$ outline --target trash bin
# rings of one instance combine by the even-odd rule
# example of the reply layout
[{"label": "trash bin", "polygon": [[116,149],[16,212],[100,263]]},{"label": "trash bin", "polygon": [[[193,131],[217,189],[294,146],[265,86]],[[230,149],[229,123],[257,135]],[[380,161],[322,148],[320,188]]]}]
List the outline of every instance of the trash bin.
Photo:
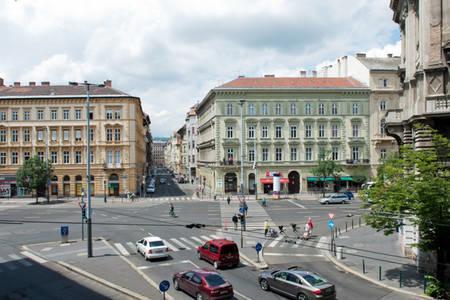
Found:
[{"label": "trash bin", "polygon": [[337,247],[337,258],[338,260],[342,260],[343,258],[343,248],[344,247],[341,246]]},{"label": "trash bin", "polygon": [[65,225],[62,225],[60,228],[61,243],[68,243],[69,241],[68,236],[69,238],[69,226]]}]

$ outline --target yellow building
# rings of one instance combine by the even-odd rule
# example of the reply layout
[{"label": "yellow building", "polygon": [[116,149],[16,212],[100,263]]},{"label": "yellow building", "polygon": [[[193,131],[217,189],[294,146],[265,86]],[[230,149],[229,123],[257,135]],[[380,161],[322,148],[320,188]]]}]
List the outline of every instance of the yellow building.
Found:
[{"label": "yellow building", "polygon": [[[86,166],[87,162],[87,137],[91,142],[91,160],[92,191],[94,195],[119,195],[129,191],[139,194],[148,165],[146,151],[148,141],[146,134],[149,130],[150,119],[143,113],[140,99],[113,88],[110,80],[105,81],[103,86],[90,86],[90,111],[87,115],[85,87],[80,85],[52,85],[48,82],[43,82],[39,85],[32,81],[26,86],[17,81],[11,86],[4,85],[4,81],[0,77],[0,188],[3,192],[0,196],[25,196],[27,192],[18,187],[15,180],[16,171],[26,160],[35,155],[52,162],[54,170],[50,185],[50,195],[55,196],[81,196],[82,189],[87,190]],[[88,132],[86,123],[88,114],[90,119],[90,131]]]}]

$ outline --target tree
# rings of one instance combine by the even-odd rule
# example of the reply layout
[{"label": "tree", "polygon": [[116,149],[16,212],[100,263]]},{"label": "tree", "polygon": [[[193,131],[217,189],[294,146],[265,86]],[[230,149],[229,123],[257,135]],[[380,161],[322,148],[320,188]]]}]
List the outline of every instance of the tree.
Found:
[{"label": "tree", "polygon": [[52,171],[52,167],[50,163],[42,160],[36,155],[25,162],[16,173],[16,178],[18,186],[30,189],[35,191],[36,203],[38,203],[38,191],[41,189],[46,187],[51,175]]},{"label": "tree", "polygon": [[319,177],[319,181],[322,181],[322,192],[323,198],[325,195],[325,181],[327,177],[332,177],[336,178],[337,177],[339,172],[343,171],[342,167],[332,160],[329,153],[321,153],[319,156],[318,166],[314,168],[313,168],[312,172],[314,175]]},{"label": "tree", "polygon": [[409,145],[401,147],[399,155],[389,157],[380,167],[374,184],[367,193],[360,193],[363,200],[372,200],[371,213],[366,216],[367,223],[379,231],[383,230],[386,235],[391,234],[401,225],[402,220],[406,219],[419,228],[419,241],[417,245],[422,251],[435,251],[437,258],[437,277],[441,282],[445,282],[445,256],[450,246],[449,234],[450,230],[450,171],[449,167],[450,143],[448,139],[440,135],[434,133],[431,140],[432,146],[423,150],[415,150]]}]

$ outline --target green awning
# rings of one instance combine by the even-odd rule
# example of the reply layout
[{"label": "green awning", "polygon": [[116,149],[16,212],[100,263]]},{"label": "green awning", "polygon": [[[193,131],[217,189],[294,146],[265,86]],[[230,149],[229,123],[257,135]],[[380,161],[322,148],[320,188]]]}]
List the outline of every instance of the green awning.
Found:
[{"label": "green awning", "polygon": [[[309,182],[313,182],[324,181],[322,176],[319,180],[319,177],[307,177],[307,181]],[[343,176],[341,177],[340,177],[336,180],[347,181],[351,181],[354,179],[350,176]],[[327,177],[326,176],[325,181],[334,181],[337,179],[334,177]]]},{"label": "green awning", "polygon": [[343,176],[339,178],[341,179],[339,180],[344,181],[351,181],[354,179],[350,176]]}]

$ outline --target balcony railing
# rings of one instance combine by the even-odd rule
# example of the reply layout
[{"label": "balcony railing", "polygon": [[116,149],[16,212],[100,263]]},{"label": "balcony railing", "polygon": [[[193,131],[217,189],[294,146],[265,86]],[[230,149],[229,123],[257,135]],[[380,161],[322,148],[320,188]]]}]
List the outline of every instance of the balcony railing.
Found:
[{"label": "balcony railing", "polygon": [[107,169],[120,169],[122,168],[122,164],[120,163],[109,163],[105,162],[104,164],[104,168]]},{"label": "balcony railing", "polygon": [[369,164],[370,162],[370,160],[368,159],[359,159],[355,160],[351,159],[347,159],[346,162],[346,164],[358,165],[361,164]]},{"label": "balcony railing", "polygon": [[229,160],[223,159],[225,160],[220,161],[220,165],[223,166],[238,166],[240,165],[240,161],[238,160]]},{"label": "balcony railing", "polygon": [[447,96],[442,96],[432,99],[427,99],[426,102],[426,112],[429,113],[449,113],[450,111],[450,95],[445,95]]}]

